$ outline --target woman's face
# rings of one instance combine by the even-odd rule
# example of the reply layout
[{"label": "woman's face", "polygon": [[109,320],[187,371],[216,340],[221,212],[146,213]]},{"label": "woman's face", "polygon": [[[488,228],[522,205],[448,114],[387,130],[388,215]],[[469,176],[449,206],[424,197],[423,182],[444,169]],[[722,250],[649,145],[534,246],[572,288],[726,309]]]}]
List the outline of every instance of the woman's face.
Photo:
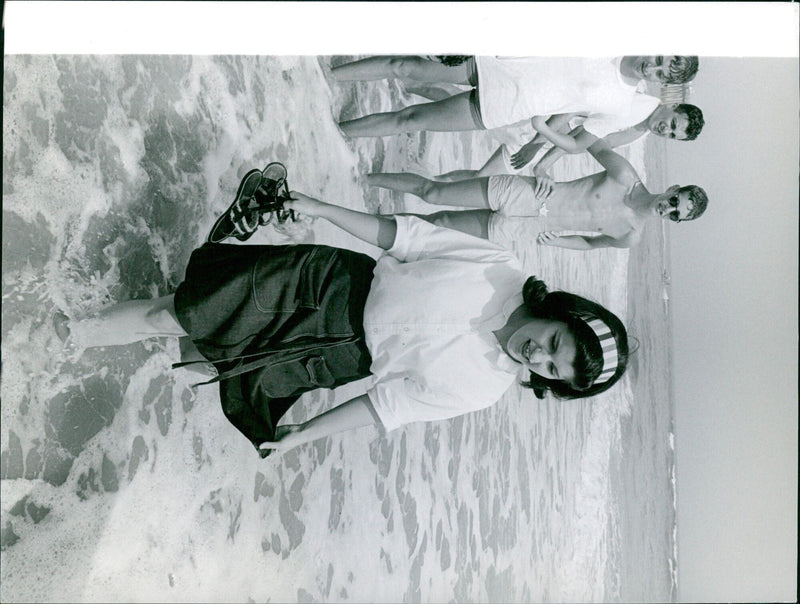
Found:
[{"label": "woman's face", "polygon": [[571,382],[575,376],[574,363],[576,352],[576,347],[574,338],[566,323],[550,319],[531,318],[528,322],[514,332],[509,338],[506,345],[507,352],[514,360],[522,364],[530,371],[546,379],[557,380]]}]

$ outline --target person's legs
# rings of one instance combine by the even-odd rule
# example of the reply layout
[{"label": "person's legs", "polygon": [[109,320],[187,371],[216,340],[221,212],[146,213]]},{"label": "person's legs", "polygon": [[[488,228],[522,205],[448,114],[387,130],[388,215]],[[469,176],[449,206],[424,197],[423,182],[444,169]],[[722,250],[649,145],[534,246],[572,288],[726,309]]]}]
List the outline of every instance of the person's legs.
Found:
[{"label": "person's legs", "polygon": [[80,347],[93,347],[125,345],[152,337],[169,336],[180,337],[188,335],[177,320],[172,294],[164,297],[148,300],[133,300],[109,306],[93,316],[82,320],[70,321],[69,328],[72,340]]},{"label": "person's legs", "polygon": [[387,78],[400,78],[423,82],[436,83],[468,84],[468,71],[466,62],[459,65],[449,66],[439,62],[426,59],[416,56],[376,56],[331,68],[332,76],[340,81],[362,81],[377,80]]},{"label": "person's legs", "polygon": [[465,92],[440,101],[413,105],[397,111],[373,114],[351,120],[340,122],[339,126],[348,137],[382,136],[422,130],[444,132],[478,130],[470,105],[470,92]]},{"label": "person's legs", "polygon": [[423,214],[397,214],[404,215],[414,216],[440,227],[453,229],[473,236],[488,239],[489,221],[492,214],[491,210],[469,210],[465,211],[443,211],[425,215]]},{"label": "person's legs", "polygon": [[436,182],[415,174],[407,173],[379,173],[367,175],[367,181],[370,185],[413,194],[432,204],[485,209],[489,209],[488,194],[488,178],[479,178],[453,182]]},{"label": "person's legs", "polygon": [[438,182],[454,182],[477,178],[481,169],[462,169],[460,170],[455,170],[431,177],[432,180]]},{"label": "person's legs", "polygon": [[505,157],[505,145],[501,145],[484,164],[482,167],[476,170],[456,170],[436,176],[432,177],[433,180],[439,182],[453,182],[465,180],[509,173],[509,169],[506,164]]},{"label": "person's legs", "polygon": [[406,92],[410,94],[415,94],[431,101],[438,101],[443,100],[460,93],[465,90],[455,85],[445,84],[416,83],[412,80],[402,82]]}]

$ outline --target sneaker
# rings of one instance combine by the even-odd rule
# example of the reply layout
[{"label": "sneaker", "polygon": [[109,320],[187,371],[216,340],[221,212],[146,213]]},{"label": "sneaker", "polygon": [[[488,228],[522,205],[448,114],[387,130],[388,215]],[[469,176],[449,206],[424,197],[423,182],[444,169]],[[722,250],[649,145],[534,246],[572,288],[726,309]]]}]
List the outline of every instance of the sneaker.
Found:
[{"label": "sneaker", "polygon": [[262,172],[262,182],[255,195],[258,204],[262,211],[260,215],[260,225],[268,225],[274,218],[280,225],[289,220],[295,221],[296,217],[293,211],[285,210],[283,205],[286,200],[290,199],[288,187],[286,180],[287,172],[285,166],[277,161],[267,165]]},{"label": "sneaker", "polygon": [[295,220],[294,212],[283,209],[283,203],[289,198],[288,187],[286,183],[286,168],[280,162],[274,162],[267,165],[263,171],[253,169],[243,177],[234,200],[227,210],[217,219],[206,240],[211,243],[220,243],[232,236],[244,242],[251,237],[260,226],[268,224],[275,218],[280,224],[289,219]]}]

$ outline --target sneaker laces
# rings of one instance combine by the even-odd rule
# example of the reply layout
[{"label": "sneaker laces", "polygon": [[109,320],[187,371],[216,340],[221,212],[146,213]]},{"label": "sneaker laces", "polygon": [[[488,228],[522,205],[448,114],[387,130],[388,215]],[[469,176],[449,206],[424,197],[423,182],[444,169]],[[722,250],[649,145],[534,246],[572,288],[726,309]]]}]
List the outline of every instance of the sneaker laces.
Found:
[{"label": "sneaker laces", "polygon": [[289,220],[297,220],[293,211],[284,209],[283,205],[285,201],[291,199],[285,179],[278,181],[270,179],[264,179],[252,196],[243,199],[231,209],[231,221],[238,235],[245,236],[252,234],[261,226],[265,226],[273,222],[273,218],[278,224],[282,224]]}]

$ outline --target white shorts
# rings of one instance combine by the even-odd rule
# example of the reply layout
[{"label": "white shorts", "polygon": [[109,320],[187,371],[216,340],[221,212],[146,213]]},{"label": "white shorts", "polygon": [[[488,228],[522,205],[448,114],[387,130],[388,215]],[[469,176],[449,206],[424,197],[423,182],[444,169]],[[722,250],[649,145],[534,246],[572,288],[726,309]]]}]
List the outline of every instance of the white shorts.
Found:
[{"label": "white shorts", "polygon": [[535,177],[525,177],[513,175],[489,176],[487,195],[489,206],[494,212],[507,216],[537,217],[545,200],[535,198],[534,189],[536,182]]},{"label": "white shorts", "polygon": [[534,242],[539,234],[548,230],[546,217],[532,216],[528,217],[506,216],[494,212],[490,215],[488,223],[488,240],[505,248],[514,251],[521,245]]},{"label": "white shorts", "polygon": [[539,234],[548,230],[546,216],[540,216],[540,211],[545,202],[534,196],[535,178],[510,175],[489,176],[487,193],[489,205],[492,210],[488,223],[488,240],[513,251],[519,246],[534,241]]}]

